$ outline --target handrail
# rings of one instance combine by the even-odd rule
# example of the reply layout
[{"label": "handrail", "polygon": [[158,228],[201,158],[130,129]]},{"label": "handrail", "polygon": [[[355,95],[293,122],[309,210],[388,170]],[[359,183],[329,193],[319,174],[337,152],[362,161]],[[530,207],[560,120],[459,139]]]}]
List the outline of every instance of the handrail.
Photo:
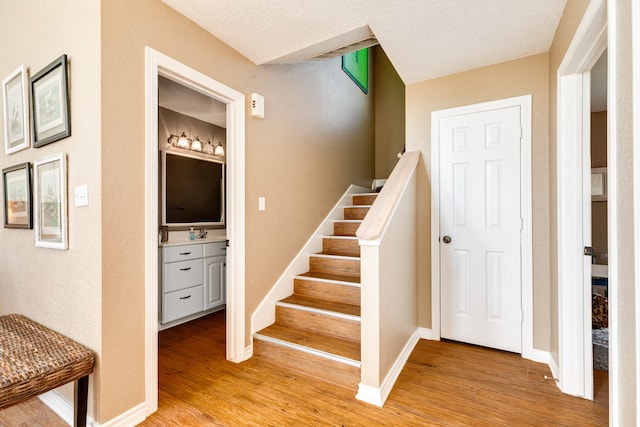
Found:
[{"label": "handrail", "polygon": [[404,153],[385,184],[376,200],[370,209],[355,235],[362,241],[375,241],[380,239],[388,225],[392,213],[399,201],[404,189],[415,170],[420,157],[420,151],[413,151]]}]

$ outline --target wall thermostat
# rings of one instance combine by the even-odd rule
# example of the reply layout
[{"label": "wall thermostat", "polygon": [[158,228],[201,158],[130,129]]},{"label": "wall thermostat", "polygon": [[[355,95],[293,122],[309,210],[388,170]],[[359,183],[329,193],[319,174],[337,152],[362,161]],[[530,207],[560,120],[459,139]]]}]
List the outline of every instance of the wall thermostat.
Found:
[{"label": "wall thermostat", "polygon": [[256,93],[251,93],[251,116],[258,119],[264,119],[264,97]]}]

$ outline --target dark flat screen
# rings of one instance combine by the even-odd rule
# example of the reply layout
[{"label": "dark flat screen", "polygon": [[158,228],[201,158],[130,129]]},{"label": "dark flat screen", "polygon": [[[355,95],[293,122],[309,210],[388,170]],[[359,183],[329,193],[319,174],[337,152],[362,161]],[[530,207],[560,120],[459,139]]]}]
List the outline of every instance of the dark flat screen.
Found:
[{"label": "dark flat screen", "polygon": [[222,221],[223,203],[223,165],[219,163],[166,153],[166,224],[193,223],[217,223]]}]

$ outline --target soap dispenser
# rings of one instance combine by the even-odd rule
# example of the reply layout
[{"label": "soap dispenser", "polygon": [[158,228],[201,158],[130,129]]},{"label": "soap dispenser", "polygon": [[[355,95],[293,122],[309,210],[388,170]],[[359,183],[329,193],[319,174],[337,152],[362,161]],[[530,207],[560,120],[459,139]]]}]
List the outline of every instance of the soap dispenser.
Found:
[{"label": "soap dispenser", "polygon": [[193,226],[192,228],[191,226],[189,236],[190,240],[195,240],[195,234]]}]

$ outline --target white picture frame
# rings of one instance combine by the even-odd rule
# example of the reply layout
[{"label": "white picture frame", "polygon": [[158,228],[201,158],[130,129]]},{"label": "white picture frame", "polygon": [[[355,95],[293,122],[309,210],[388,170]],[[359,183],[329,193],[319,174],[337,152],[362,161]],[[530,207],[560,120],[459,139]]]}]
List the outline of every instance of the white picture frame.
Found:
[{"label": "white picture frame", "polygon": [[28,70],[23,64],[2,80],[4,123],[5,152],[7,155],[12,154],[30,147],[29,99],[29,89]]},{"label": "white picture frame", "polygon": [[607,201],[607,167],[601,168],[592,168],[591,173],[591,189],[592,201]]},{"label": "white picture frame", "polygon": [[63,152],[55,155],[38,160],[34,162],[34,199],[36,247],[67,250],[68,248],[68,226],[67,203],[67,167],[66,156]]}]

